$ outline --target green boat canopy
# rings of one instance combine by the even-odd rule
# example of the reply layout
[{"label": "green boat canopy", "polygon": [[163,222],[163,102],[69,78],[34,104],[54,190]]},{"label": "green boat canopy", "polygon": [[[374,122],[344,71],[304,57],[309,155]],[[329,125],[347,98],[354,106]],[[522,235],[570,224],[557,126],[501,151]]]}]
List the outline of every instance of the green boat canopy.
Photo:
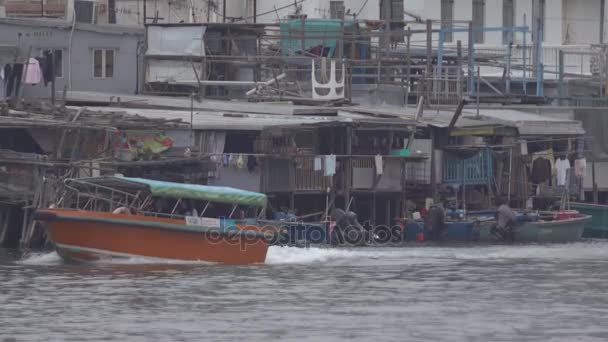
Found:
[{"label": "green boat canopy", "polygon": [[141,178],[119,177],[90,177],[88,178],[75,179],[72,181],[100,185],[125,191],[126,189],[139,190],[147,190],[152,196],[169,198],[182,199],[203,200],[218,203],[236,204],[241,205],[257,207],[266,207],[267,203],[267,197],[265,194],[228,187],[188,184],[160,181]]}]

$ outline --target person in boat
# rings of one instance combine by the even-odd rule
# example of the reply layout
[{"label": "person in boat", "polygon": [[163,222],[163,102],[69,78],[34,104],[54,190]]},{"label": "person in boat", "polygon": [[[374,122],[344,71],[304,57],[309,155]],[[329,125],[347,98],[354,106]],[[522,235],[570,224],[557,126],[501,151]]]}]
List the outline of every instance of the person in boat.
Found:
[{"label": "person in boat", "polygon": [[364,245],[369,239],[369,233],[365,229],[358,221],[357,214],[350,211],[346,212],[341,209],[336,208],[332,210],[331,215],[336,224],[331,237],[332,244],[340,244],[349,243],[359,245]]},{"label": "person in boat", "polygon": [[186,210],[185,212],[185,216],[194,216],[198,217],[199,215],[198,210],[197,212],[196,206],[193,200],[187,200],[189,201],[183,201],[183,203],[185,202],[185,206]]},{"label": "person in boat", "polygon": [[505,199],[499,199],[498,202],[499,205],[496,216],[496,229],[498,234],[506,241],[513,241],[514,239],[515,230],[517,223],[517,216],[515,212],[508,205]]},{"label": "person in boat", "polygon": [[445,210],[441,204],[433,204],[428,211],[426,223],[425,225],[429,231],[430,239],[434,241],[438,241],[446,228],[445,219]]},{"label": "person in boat", "polygon": [[125,214],[129,215],[132,214],[130,209],[129,208],[125,206],[122,206],[117,208],[111,213],[116,214]]}]

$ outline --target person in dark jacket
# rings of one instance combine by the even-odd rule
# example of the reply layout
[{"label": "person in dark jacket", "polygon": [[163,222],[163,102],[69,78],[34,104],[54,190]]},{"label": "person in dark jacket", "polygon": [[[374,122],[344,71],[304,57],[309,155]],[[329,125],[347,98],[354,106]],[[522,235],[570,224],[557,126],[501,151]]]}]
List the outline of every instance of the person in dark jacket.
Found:
[{"label": "person in dark jacket", "polygon": [[446,228],[445,219],[445,212],[444,208],[440,205],[432,205],[429,209],[426,220],[425,225],[430,234],[430,239],[434,241],[438,241]]}]

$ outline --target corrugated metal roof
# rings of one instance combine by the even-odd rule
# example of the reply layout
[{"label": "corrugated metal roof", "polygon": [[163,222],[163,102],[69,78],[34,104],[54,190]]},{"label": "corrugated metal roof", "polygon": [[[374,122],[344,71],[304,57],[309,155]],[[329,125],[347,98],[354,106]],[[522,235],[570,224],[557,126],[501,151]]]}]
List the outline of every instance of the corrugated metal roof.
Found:
[{"label": "corrugated metal roof", "polygon": [[[397,119],[381,119],[371,118],[365,115],[344,112],[337,116],[320,116],[257,114],[249,113],[243,113],[239,114],[210,111],[201,111],[197,110],[193,112],[192,121],[194,129],[205,130],[261,130],[271,127],[282,127],[302,125],[311,125],[341,123],[350,123],[373,124],[390,126],[394,126],[400,124],[407,125],[410,123],[403,120]],[[189,123],[191,119],[191,111],[183,110],[145,109],[139,108],[105,107],[86,107],[91,110],[101,112],[126,112],[127,114],[138,115],[148,118],[155,119],[180,119],[184,122]]]},{"label": "corrugated metal roof", "polygon": [[[481,109],[478,118],[476,109],[464,109],[462,115],[456,123],[454,127],[463,128],[471,128],[485,126],[503,126],[517,128],[520,135],[580,135],[585,134],[581,121],[569,120],[556,117],[552,117],[545,108],[544,115],[540,115],[507,108],[494,108],[492,109]],[[454,115],[454,111],[444,110],[434,110],[425,110],[420,122],[425,125],[442,128],[448,127]],[[374,113],[378,115],[392,115],[407,119],[414,120],[416,108],[411,107],[407,109],[388,106],[381,106],[376,108],[358,107],[355,109],[346,109],[358,112],[366,112]],[[561,115],[561,112],[555,114]]]},{"label": "corrugated metal roof", "polygon": [[[195,101],[193,105],[195,110],[202,111],[214,111],[244,113],[250,113],[274,115],[337,115],[338,109],[334,107],[299,106],[286,103],[253,103],[241,101],[225,101],[204,99],[200,102]],[[120,97],[121,106],[136,108],[161,108],[189,110],[191,106],[191,100],[187,97],[175,97],[163,96],[114,94],[94,92],[67,91],[67,101],[73,103],[89,103],[103,105],[116,103]],[[57,92],[57,96],[62,96],[61,92]]]},{"label": "corrugated metal roof", "polygon": [[[202,103],[194,102],[195,119],[194,124],[197,129],[208,129],[259,130],[265,127],[338,122],[358,122],[372,124],[397,124],[410,125],[414,124],[416,108],[412,107],[405,108],[388,106],[369,107],[361,106],[345,106],[337,108],[333,107],[298,106],[287,103],[253,103],[241,101],[224,101],[203,99]],[[454,127],[463,128],[470,128],[486,126],[511,127],[518,129],[520,135],[581,135],[585,133],[580,121],[552,117],[546,109],[542,115],[504,108],[481,109],[478,117],[475,109],[465,109]],[[109,94],[91,92],[78,92],[70,91],[67,95],[68,102],[77,103],[89,103],[101,105],[115,104],[120,96],[121,108],[112,108],[111,111],[126,111],[130,113],[157,118],[180,118],[186,122],[190,122],[190,98]],[[450,110],[425,110],[418,126],[448,127],[455,113]],[[169,108],[164,110],[158,108]]]}]

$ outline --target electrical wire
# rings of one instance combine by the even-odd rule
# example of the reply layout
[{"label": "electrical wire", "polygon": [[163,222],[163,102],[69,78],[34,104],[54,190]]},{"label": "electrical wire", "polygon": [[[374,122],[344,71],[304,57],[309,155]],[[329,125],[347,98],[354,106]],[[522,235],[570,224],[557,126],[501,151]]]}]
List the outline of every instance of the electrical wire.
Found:
[{"label": "electrical wire", "polygon": [[362,5],[358,11],[356,15],[359,16],[362,11],[366,6],[369,0],[366,0]]}]

